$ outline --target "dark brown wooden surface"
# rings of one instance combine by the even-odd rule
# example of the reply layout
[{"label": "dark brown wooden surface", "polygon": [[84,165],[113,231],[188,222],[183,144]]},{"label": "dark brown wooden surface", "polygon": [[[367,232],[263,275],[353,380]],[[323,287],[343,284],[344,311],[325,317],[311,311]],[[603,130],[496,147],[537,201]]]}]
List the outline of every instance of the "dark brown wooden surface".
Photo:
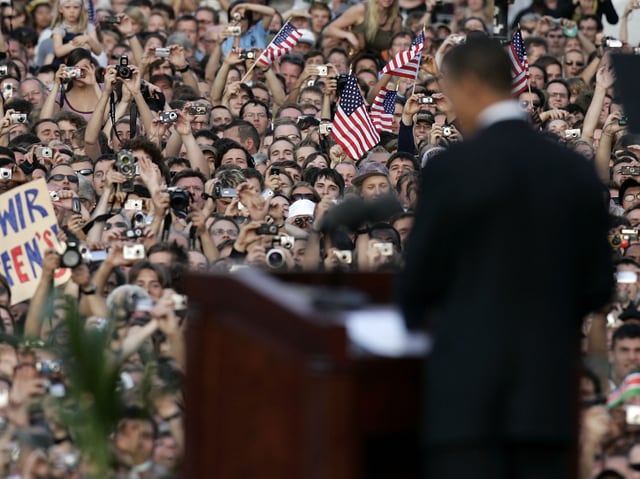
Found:
[{"label": "dark brown wooden surface", "polygon": [[[186,388],[187,413],[186,420],[187,441],[185,467],[186,478],[309,478],[354,479],[417,477],[417,438],[419,402],[420,362],[415,359],[391,359],[351,355],[344,327],[300,301],[305,293],[266,276],[212,276],[192,275],[186,278],[192,310],[188,328],[188,366]],[[351,282],[383,303],[388,300],[380,285],[390,285],[391,277],[354,275]],[[289,281],[316,285],[337,284],[330,276],[306,275]]]}]

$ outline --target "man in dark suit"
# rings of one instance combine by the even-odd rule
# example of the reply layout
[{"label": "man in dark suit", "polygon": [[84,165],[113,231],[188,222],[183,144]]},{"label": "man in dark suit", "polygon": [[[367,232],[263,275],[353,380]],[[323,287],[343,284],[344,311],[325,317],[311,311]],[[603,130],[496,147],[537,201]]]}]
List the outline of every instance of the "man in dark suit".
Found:
[{"label": "man in dark suit", "polygon": [[576,434],[578,400],[573,388],[578,376],[580,322],[584,315],[606,303],[612,290],[612,270],[607,239],[607,212],[602,188],[591,165],[581,157],[539,136],[527,125],[511,95],[510,60],[499,45],[488,39],[475,39],[450,51],[443,61],[443,92],[452,102],[466,140],[429,161],[423,171],[421,195],[414,229],[408,246],[406,269],[399,282],[398,294],[409,327],[425,327],[434,339],[426,370],[425,410],[428,470],[430,478],[521,478],[568,479],[570,446]]}]

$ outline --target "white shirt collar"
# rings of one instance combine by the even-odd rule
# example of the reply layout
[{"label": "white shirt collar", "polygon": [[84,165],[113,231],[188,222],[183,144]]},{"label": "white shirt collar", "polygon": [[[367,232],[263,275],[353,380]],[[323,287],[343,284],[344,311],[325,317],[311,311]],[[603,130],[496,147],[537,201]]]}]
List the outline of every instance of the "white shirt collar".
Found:
[{"label": "white shirt collar", "polygon": [[479,114],[477,124],[479,130],[486,128],[498,122],[510,120],[526,120],[527,112],[522,110],[515,100],[504,100],[493,104],[486,108]]}]

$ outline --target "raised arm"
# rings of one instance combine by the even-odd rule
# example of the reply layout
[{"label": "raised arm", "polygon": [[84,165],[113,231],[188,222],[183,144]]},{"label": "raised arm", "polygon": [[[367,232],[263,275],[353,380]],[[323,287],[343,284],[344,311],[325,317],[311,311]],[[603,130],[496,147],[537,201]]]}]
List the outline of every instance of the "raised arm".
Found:
[{"label": "raised arm", "polygon": [[116,72],[114,67],[111,66],[106,69],[104,77],[104,88],[99,98],[93,114],[89,119],[85,132],[85,138],[84,136],[86,154],[95,161],[102,152],[98,141],[99,133],[103,126],[103,120],[116,79]]},{"label": "raised arm", "polygon": [[261,5],[252,3],[242,3],[237,5],[232,9],[231,14],[232,18],[234,13],[239,13],[243,16],[247,10],[258,14],[262,16],[262,23],[265,29],[267,28],[273,16],[277,12],[273,8],[265,5]]},{"label": "raised arm", "polygon": [[64,88],[64,82],[66,78],[65,71],[66,66],[64,65],[60,65],[54,77],[54,83],[53,87],[46,98],[40,113],[40,118],[53,118],[59,110],[59,107],[57,103],[57,98],[61,88]]},{"label": "raised arm", "polygon": [[584,119],[583,126],[582,139],[590,143],[593,143],[593,135],[598,125],[598,121],[605,97],[608,89],[612,87],[614,83],[614,77],[613,72],[609,66],[603,66],[598,69],[596,76],[596,83],[592,100]]},{"label": "raised arm", "polygon": [[46,315],[46,308],[47,300],[52,289],[55,269],[60,266],[60,256],[55,250],[47,250],[44,254],[42,266],[42,273],[37,287],[31,301],[27,314],[24,327],[24,335],[28,338],[35,338],[40,339],[43,324],[42,323]]},{"label": "raised arm", "polygon": [[231,67],[233,65],[239,64],[243,62],[239,57],[238,51],[233,47],[225,58],[222,65],[219,69],[216,75],[210,91],[210,98],[212,105],[216,106],[221,104],[223,95],[225,88],[228,74]]},{"label": "raised arm", "polygon": [[362,23],[366,10],[364,3],[360,3],[350,7],[341,15],[327,26],[323,32],[323,35],[334,38],[348,41],[356,51],[362,49],[364,46],[356,35],[350,31],[352,26]]}]

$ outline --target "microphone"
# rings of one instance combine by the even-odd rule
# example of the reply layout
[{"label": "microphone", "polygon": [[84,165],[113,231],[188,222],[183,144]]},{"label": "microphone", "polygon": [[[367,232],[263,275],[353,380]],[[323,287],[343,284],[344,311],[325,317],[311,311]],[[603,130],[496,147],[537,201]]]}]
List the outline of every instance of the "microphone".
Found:
[{"label": "microphone", "polygon": [[402,211],[401,204],[395,196],[391,195],[387,195],[373,200],[364,200],[358,197],[353,197],[349,198],[329,211],[325,216],[320,226],[320,230],[324,232],[331,232],[343,227],[354,232],[362,225],[366,223],[373,223],[386,222],[391,216]]}]

